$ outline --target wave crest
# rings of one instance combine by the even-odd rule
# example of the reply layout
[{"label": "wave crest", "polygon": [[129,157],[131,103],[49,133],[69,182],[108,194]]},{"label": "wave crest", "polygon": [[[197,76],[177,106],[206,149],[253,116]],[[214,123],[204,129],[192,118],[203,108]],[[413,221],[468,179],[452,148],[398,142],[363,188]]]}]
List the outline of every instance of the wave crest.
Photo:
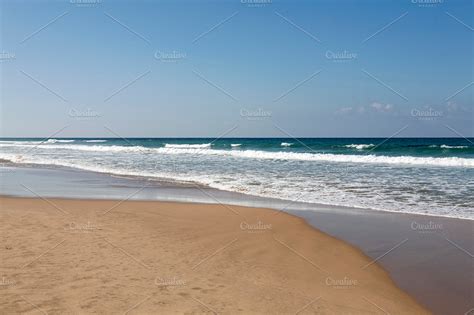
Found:
[{"label": "wave crest", "polygon": [[[41,146],[41,149],[61,149],[85,151],[108,152],[141,153],[145,152],[159,154],[178,154],[221,156],[230,156],[240,158],[276,160],[315,161],[349,163],[384,164],[401,165],[435,166],[444,167],[465,167],[470,168],[474,167],[474,159],[470,158],[452,157],[426,157],[404,156],[366,155],[344,154],[291,152],[279,151],[275,152],[256,150],[218,150],[209,148],[210,144],[202,145],[196,145],[200,147],[179,146],[155,148],[151,148],[142,146],[112,146],[90,145],[68,145],[50,144],[52,145]],[[16,144],[0,144],[0,146],[21,146]],[[203,151],[202,148],[208,148]]]},{"label": "wave crest", "polygon": [[440,146],[440,148],[445,149],[465,149],[469,147],[467,146],[454,146],[444,145],[444,144]]},{"label": "wave crest", "polygon": [[49,139],[43,143],[71,143],[75,141],[76,140],[69,140],[53,139]]},{"label": "wave crest", "polygon": [[348,144],[350,145],[346,145],[343,147],[350,148],[360,150],[368,149],[374,147],[376,146],[373,144]]},{"label": "wave crest", "polygon": [[211,147],[211,143],[206,143],[208,144],[165,144],[164,148],[172,148],[179,149],[184,148],[182,149],[193,148],[201,148],[199,149],[205,148],[209,148]]}]

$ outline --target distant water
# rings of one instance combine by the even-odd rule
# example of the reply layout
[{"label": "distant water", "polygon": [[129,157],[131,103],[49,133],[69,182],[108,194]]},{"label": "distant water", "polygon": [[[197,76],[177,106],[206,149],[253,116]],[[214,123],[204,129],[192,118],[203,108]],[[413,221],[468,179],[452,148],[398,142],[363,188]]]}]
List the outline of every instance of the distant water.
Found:
[{"label": "distant water", "polygon": [[151,138],[131,139],[82,139],[50,139],[44,142],[40,139],[15,139],[1,138],[0,143],[0,158],[19,163],[65,166],[94,171],[124,175],[153,177],[173,181],[195,182],[219,189],[294,201],[330,204],[400,212],[417,213],[474,219],[474,138],[399,138],[386,140],[381,138],[309,138],[291,139],[285,138],[257,139],[253,138],[211,139],[202,138],[180,139]]}]

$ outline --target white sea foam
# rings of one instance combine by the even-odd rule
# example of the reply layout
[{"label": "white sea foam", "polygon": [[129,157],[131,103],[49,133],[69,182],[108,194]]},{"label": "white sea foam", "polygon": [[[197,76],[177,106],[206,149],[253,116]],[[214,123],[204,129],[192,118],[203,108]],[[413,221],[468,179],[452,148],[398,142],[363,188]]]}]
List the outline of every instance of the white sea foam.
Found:
[{"label": "white sea foam", "polygon": [[[91,161],[84,160],[80,161],[68,161],[60,159],[47,159],[36,157],[27,158],[17,155],[0,153],[0,158],[16,162],[63,166],[86,170],[89,171],[119,175],[161,178],[181,182],[193,182],[208,185],[214,188],[264,197],[270,197],[279,199],[332,205],[347,206],[368,209],[366,208],[388,211],[426,214],[431,215],[437,215],[474,220],[471,213],[470,215],[469,208],[465,211],[450,212],[448,206],[448,211],[439,207],[434,207],[435,211],[427,213],[425,210],[427,205],[420,204],[420,206],[411,208],[405,207],[401,208],[395,204],[389,203],[385,204],[386,200],[375,201],[371,200],[357,199],[352,196],[349,200],[350,194],[344,194],[344,198],[339,198],[341,195],[337,188],[330,186],[325,187],[317,193],[304,193],[300,199],[301,191],[305,191],[306,185],[293,187],[286,185],[286,179],[279,180],[273,177],[270,178],[271,182],[265,182],[270,179],[259,178],[259,181],[263,180],[265,184],[261,186],[256,186],[248,185],[248,179],[236,177],[228,181],[224,180],[229,177],[223,174],[189,174],[158,172],[156,170],[142,169],[130,169],[122,167],[99,165]],[[409,193],[406,197],[410,197]]]},{"label": "white sea foam", "polygon": [[100,143],[107,142],[107,140],[87,140],[84,142],[91,143]]},{"label": "white sea foam", "polygon": [[343,147],[351,148],[359,150],[362,150],[374,147],[376,146],[373,144],[348,144],[350,145],[346,145]]},{"label": "white sea foam", "polygon": [[452,146],[443,144],[441,145],[431,145],[427,146],[430,148],[434,148],[449,149],[461,149],[470,148],[467,146],[461,146],[463,145],[457,146]]},{"label": "white sea foam", "polygon": [[4,141],[0,141],[0,144],[9,145],[22,145],[20,146],[29,145],[38,144],[42,142],[43,141],[16,141],[2,140]]},{"label": "white sea foam", "polygon": [[49,139],[43,143],[71,143],[75,141],[76,140],[69,140],[53,139]]},{"label": "white sea foam", "polygon": [[[148,148],[141,146],[121,146],[113,145],[109,146],[101,145],[87,145],[73,144],[69,145],[53,144],[49,144],[47,145],[37,145],[38,149],[58,149],[73,150],[82,151],[113,152],[138,152],[146,150]],[[27,148],[33,146],[30,144],[26,145],[15,143],[0,143],[0,147],[23,147]]]},{"label": "white sea foam", "polygon": [[[138,153],[173,154],[177,155],[181,154],[196,155],[229,156],[240,158],[275,160],[318,161],[329,162],[352,163],[382,164],[403,165],[433,166],[446,167],[463,167],[470,168],[474,167],[474,159],[469,158],[451,157],[425,157],[403,156],[363,155],[336,154],[322,153],[285,152],[281,151],[275,152],[256,150],[218,150],[209,148],[210,144],[206,144],[206,146],[199,145],[199,147],[179,146],[156,148],[149,148],[141,146],[113,146],[91,145],[52,145],[41,146],[40,149],[63,149],[84,151]],[[0,146],[17,146],[30,147],[16,144],[0,144]],[[205,151],[200,148],[207,148]]]},{"label": "white sea foam", "polygon": [[239,147],[242,145],[240,144],[231,144],[231,147]]},{"label": "white sea foam", "polygon": [[441,145],[440,148],[447,149],[464,149],[469,147],[467,146],[453,146],[445,145]]},{"label": "white sea foam", "polygon": [[[0,158],[17,163],[30,163],[71,167],[91,171],[119,175],[140,176],[198,183],[221,189],[252,195],[308,202],[415,213],[419,212],[437,215],[443,215],[473,219],[471,208],[458,207],[453,213],[452,206],[446,206],[446,202],[454,206],[457,202],[456,194],[470,196],[465,182],[469,177],[463,178],[463,174],[470,175],[474,167],[474,159],[456,158],[366,155],[353,153],[349,155],[337,154],[290,152],[281,148],[278,152],[255,150],[216,149],[149,147],[139,146],[66,143],[52,143],[44,145],[10,143],[1,143]],[[417,189],[417,182],[421,178],[426,178],[426,185],[435,191],[441,189],[448,194],[450,199],[442,199],[436,194],[425,193],[426,199],[419,200],[420,193]],[[387,194],[386,188],[401,198],[397,200]],[[442,168],[427,168],[431,166],[438,166]],[[376,162],[382,165],[373,167]],[[294,163],[290,161],[309,161]],[[457,167],[442,169],[447,166]],[[401,173],[409,176],[400,177]]]},{"label": "white sea foam", "polygon": [[209,148],[211,147],[211,143],[206,143],[208,144],[165,144],[165,148],[185,149],[190,148],[201,148],[199,149],[205,148]]},{"label": "white sea foam", "polygon": [[359,163],[380,164],[422,165],[459,167],[474,167],[474,159],[451,157],[442,158],[434,157],[393,156],[363,155],[329,154],[322,153],[318,154],[314,153],[282,152],[274,152],[255,150],[241,150],[237,151],[217,150],[212,149],[203,151],[199,151],[194,149],[182,149],[176,150],[164,148],[157,148],[156,152],[167,154],[195,154],[212,155],[231,156],[235,157],[259,159],[280,160],[318,161],[331,162]]},{"label": "white sea foam", "polygon": [[281,145],[283,147],[289,147],[293,145],[293,143],[282,142]]}]

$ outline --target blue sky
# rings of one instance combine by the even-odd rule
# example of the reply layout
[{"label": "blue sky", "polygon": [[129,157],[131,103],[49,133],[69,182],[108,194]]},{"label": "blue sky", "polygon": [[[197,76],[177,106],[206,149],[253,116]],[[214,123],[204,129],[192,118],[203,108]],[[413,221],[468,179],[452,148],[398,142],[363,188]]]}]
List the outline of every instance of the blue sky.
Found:
[{"label": "blue sky", "polygon": [[287,1],[265,0],[209,1],[128,1],[69,0],[63,1],[1,1],[1,104],[0,137],[115,137],[159,137],[242,136],[261,137],[308,136],[313,137],[474,136],[473,87],[473,22],[471,1],[423,0],[393,1]]}]

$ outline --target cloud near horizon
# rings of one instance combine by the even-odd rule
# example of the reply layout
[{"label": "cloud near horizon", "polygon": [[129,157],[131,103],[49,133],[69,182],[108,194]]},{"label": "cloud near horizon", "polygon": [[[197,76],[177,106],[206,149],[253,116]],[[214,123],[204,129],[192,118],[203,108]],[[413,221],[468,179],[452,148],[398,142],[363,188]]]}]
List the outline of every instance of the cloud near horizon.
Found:
[{"label": "cloud near horizon", "polygon": [[339,109],[334,113],[337,115],[362,114],[367,113],[387,113],[394,112],[394,106],[391,104],[385,104],[378,102],[373,102],[368,105],[356,107],[343,107]]},{"label": "cloud near horizon", "polygon": [[375,101],[367,105],[356,107],[341,107],[333,113],[336,115],[356,115],[371,114],[400,115],[406,115],[410,116],[414,110],[423,111],[437,111],[445,116],[449,114],[455,116],[472,115],[473,113],[472,109],[468,107],[460,105],[454,102],[449,101],[444,105],[426,105],[409,107],[408,109],[401,110],[391,104],[386,103],[386,104],[379,102]]}]

